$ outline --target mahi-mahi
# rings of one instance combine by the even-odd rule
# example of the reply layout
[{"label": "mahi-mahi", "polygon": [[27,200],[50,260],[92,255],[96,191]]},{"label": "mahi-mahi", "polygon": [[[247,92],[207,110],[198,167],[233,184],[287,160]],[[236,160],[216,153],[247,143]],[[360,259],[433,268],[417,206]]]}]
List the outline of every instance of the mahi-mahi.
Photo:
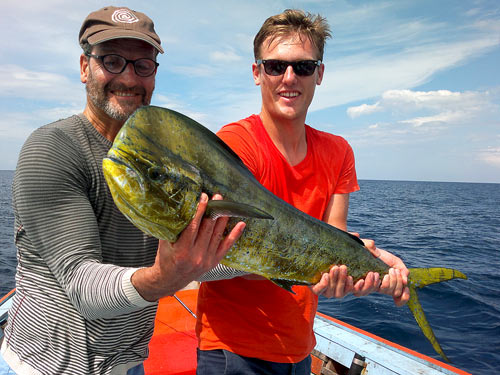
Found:
[{"label": "mahi-mahi", "polygon": [[[228,230],[242,217],[247,223],[243,234],[220,262],[230,267],[263,276],[289,291],[293,285],[311,285],[319,282],[322,273],[328,272],[332,265],[346,265],[354,281],[364,278],[369,271],[378,272],[382,278],[388,271],[388,266],[368,252],[359,238],[305,214],[271,193],[258,182],[236,154],[212,132],[197,122],[175,111],[153,106],[146,106],[137,110],[126,122],[117,135],[112,146],[103,162],[103,171],[115,203],[122,213],[143,231],[157,238],[174,242],[194,216],[201,192],[212,195],[218,192],[224,197],[224,201],[210,201],[207,212],[215,216],[220,215],[233,216],[228,223]],[[461,271],[445,268],[411,268],[408,283],[410,294],[408,305],[421,329],[434,348],[444,359],[448,360],[428,323],[418,299],[416,289],[430,284],[457,278],[467,278]]]}]

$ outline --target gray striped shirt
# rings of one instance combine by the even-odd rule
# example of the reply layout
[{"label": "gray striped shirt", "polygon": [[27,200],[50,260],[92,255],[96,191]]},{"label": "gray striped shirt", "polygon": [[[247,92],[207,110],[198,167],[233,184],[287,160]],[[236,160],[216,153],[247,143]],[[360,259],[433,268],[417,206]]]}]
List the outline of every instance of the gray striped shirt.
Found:
[{"label": "gray striped shirt", "polygon": [[130,275],[139,267],[152,265],[155,259],[158,241],[135,228],[115,207],[102,173],[101,162],[111,145],[88,121],[82,114],[47,125],[36,130],[25,143],[21,152],[13,184],[13,206],[15,214],[15,240],[18,251],[18,264],[16,276],[17,292],[10,312],[1,354],[18,374],[123,374],[131,367],[143,361],[148,356],[148,344],[152,334],[157,304],[144,301],[131,284]]},{"label": "gray striped shirt", "polygon": [[[102,161],[112,144],[97,131],[84,116],[80,114],[39,128],[26,141],[21,151],[13,183],[13,205],[15,216],[15,240],[17,248],[18,264],[16,276],[16,293],[5,332],[2,354],[13,370],[20,374],[125,374],[128,369],[142,362],[148,356],[148,344],[152,335],[157,304],[144,301],[131,284],[130,277],[137,268],[154,264],[158,240],[143,233],[129,222],[117,209],[106,185],[102,171]],[[235,277],[246,273],[220,265],[199,279],[205,281]]]}]

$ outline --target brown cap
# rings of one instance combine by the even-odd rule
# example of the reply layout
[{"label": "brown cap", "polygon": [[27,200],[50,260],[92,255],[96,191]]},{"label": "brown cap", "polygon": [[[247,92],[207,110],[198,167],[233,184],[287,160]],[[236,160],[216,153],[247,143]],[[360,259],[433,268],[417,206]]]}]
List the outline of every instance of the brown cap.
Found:
[{"label": "brown cap", "polygon": [[108,6],[89,14],[82,24],[79,35],[79,42],[81,46],[87,41],[91,46],[114,39],[129,38],[142,40],[154,46],[160,53],[164,52],[161,46],[161,42],[159,37],[154,30],[154,24],[152,20],[143,13],[135,11],[125,7],[120,7]]}]

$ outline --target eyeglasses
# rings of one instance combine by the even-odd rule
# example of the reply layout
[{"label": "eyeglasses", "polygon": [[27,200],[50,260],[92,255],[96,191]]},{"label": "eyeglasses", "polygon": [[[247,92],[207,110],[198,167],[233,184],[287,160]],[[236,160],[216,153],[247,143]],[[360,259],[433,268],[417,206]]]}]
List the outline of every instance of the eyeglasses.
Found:
[{"label": "eyeglasses", "polygon": [[113,54],[109,54],[100,56],[92,54],[85,54],[86,56],[95,58],[101,61],[105,69],[109,72],[115,74],[119,74],[123,72],[128,64],[129,63],[133,64],[135,72],[138,76],[145,77],[151,76],[156,70],[159,64],[153,60],[148,58],[142,58],[135,60],[129,60],[119,55]]},{"label": "eyeglasses", "polygon": [[291,62],[282,60],[265,60],[259,59],[255,62],[259,65],[261,64],[264,65],[264,69],[267,74],[273,76],[279,76],[285,73],[288,66],[292,66],[293,70],[297,76],[311,76],[314,72],[316,67],[321,65],[322,61],[320,60],[304,60]]}]

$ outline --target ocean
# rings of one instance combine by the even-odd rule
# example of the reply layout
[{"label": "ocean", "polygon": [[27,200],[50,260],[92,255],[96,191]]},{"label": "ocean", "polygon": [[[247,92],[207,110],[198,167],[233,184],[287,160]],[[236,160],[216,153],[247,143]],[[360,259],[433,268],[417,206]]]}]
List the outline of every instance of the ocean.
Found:
[{"label": "ocean", "polygon": [[[348,226],[350,231],[359,232],[363,238],[374,239],[378,247],[391,251],[402,258],[408,267],[447,267],[459,269],[468,276],[468,280],[455,280],[426,287],[419,291],[420,301],[438,340],[454,366],[476,375],[488,375],[500,373],[497,367],[500,362],[500,184],[484,184],[437,182],[417,182],[360,180],[360,192],[351,194]],[[390,296],[376,294],[359,298],[349,296],[340,300],[320,298],[319,310],[374,334],[432,357],[440,359],[419,329],[407,307],[396,308]],[[0,171],[0,297],[13,288],[16,263],[16,254],[13,242],[13,215],[11,205],[11,187],[13,171]]]}]

